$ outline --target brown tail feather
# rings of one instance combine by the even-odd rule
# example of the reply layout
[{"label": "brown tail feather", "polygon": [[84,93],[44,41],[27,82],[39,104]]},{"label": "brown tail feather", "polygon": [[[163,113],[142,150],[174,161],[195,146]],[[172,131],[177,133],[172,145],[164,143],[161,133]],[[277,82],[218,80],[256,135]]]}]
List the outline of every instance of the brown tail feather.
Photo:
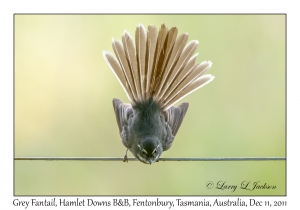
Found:
[{"label": "brown tail feather", "polygon": [[103,51],[104,58],[115,74],[132,104],[138,103],[151,98],[155,100],[166,110],[175,104],[177,101],[213,80],[215,76],[203,74],[211,68],[212,63],[209,61],[205,61],[200,64],[194,64],[198,54],[193,55],[198,45],[198,41],[195,40],[191,41],[186,45],[188,37],[188,33],[183,33],[177,37],[178,29],[174,27],[168,30],[163,23],[158,33],[156,27],[150,25],[147,32],[143,25],[139,24],[136,29],[135,38],[135,46],[132,38],[126,30],[122,37],[122,43],[118,41],[113,41],[112,46],[117,58],[114,58],[111,53]]},{"label": "brown tail feather", "polygon": [[143,25],[139,24],[137,28],[136,29],[135,39],[136,43],[136,56],[137,60],[139,77],[140,81],[141,99],[144,100],[146,99],[146,57],[147,37],[147,33]]},{"label": "brown tail feather", "polygon": [[152,78],[154,65],[155,59],[155,52],[157,43],[157,39],[158,35],[157,36],[157,31],[156,27],[149,25],[148,28],[148,42],[147,47],[148,55],[146,60],[148,61],[147,66],[146,92],[146,97],[149,98],[151,97],[150,93],[150,89]]}]

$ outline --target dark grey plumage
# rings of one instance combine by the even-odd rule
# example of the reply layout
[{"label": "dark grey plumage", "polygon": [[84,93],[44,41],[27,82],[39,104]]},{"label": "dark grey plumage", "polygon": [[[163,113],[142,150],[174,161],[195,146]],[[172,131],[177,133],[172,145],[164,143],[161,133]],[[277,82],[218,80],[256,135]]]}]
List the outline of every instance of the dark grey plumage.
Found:
[{"label": "dark grey plumage", "polygon": [[163,23],[158,33],[156,28],[150,25],[147,32],[143,25],[138,25],[135,36],[135,47],[133,39],[126,30],[122,38],[122,42],[113,40],[112,45],[117,58],[116,58],[109,52],[103,52],[104,58],[113,71],[123,88],[132,104],[125,104],[118,99],[113,99],[113,105],[123,145],[132,152],[133,155],[143,163],[152,163],[158,160],[162,152],[169,149],[180,126],[186,113],[188,107],[188,103],[183,103],[177,107],[172,106],[178,101],[192,92],[213,80],[213,75],[203,75],[211,67],[212,63],[205,61],[200,64],[195,64],[197,54],[193,56],[199,42],[194,40],[186,44],[189,35],[185,32],[177,37],[178,29],[174,27],[168,30]]}]

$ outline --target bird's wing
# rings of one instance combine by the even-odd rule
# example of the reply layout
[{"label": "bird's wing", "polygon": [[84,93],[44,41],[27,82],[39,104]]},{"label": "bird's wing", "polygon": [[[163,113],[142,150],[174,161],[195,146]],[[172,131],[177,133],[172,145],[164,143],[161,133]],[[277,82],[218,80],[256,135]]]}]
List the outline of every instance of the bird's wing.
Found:
[{"label": "bird's wing", "polygon": [[114,98],[113,101],[114,113],[115,111],[116,119],[118,124],[119,130],[120,135],[122,139],[122,141],[125,147],[129,148],[130,147],[130,143],[128,139],[127,130],[127,123],[130,116],[133,112],[132,107],[130,104],[124,104],[121,100]]},{"label": "bird's wing", "polygon": [[171,130],[172,134],[167,136],[167,137],[164,143],[163,148],[164,151],[170,148],[174,139],[174,138],[177,133],[187,111],[189,103],[183,103],[177,107],[172,106],[167,110],[164,112],[165,118],[165,120],[168,125],[170,130]]}]

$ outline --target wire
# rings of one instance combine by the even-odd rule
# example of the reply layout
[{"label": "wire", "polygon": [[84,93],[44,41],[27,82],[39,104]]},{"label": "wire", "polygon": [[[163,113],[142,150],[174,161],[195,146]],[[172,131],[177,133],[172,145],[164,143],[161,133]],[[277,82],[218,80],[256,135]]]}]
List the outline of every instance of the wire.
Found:
[{"label": "wire", "polygon": [[[159,161],[285,161],[287,157],[224,157],[200,158],[178,158],[174,157],[176,158],[160,158]],[[56,161],[123,161],[124,157],[15,157],[14,160],[37,160]],[[135,158],[126,158],[130,161],[137,161],[137,159]]]}]

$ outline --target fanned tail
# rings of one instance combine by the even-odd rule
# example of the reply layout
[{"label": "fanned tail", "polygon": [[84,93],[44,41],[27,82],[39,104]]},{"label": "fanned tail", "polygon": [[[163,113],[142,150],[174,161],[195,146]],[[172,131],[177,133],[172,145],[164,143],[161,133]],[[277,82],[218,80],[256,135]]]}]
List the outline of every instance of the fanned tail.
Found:
[{"label": "fanned tail", "polygon": [[188,39],[188,34],[184,33],[178,36],[178,29],[174,27],[168,30],[163,23],[158,33],[155,26],[150,25],[147,32],[143,25],[139,24],[136,29],[135,38],[135,45],[133,40],[129,33],[125,31],[122,37],[122,42],[112,40],[112,46],[116,56],[115,58],[110,52],[103,51],[103,55],[106,61],[116,76],[130,101],[134,105],[153,98],[164,110],[168,109],[184,97],[213,80],[214,76],[205,73],[211,68],[212,64],[210,61],[204,61],[199,64],[195,64],[198,53],[193,55],[199,43],[197,40],[193,40],[186,44]]}]

